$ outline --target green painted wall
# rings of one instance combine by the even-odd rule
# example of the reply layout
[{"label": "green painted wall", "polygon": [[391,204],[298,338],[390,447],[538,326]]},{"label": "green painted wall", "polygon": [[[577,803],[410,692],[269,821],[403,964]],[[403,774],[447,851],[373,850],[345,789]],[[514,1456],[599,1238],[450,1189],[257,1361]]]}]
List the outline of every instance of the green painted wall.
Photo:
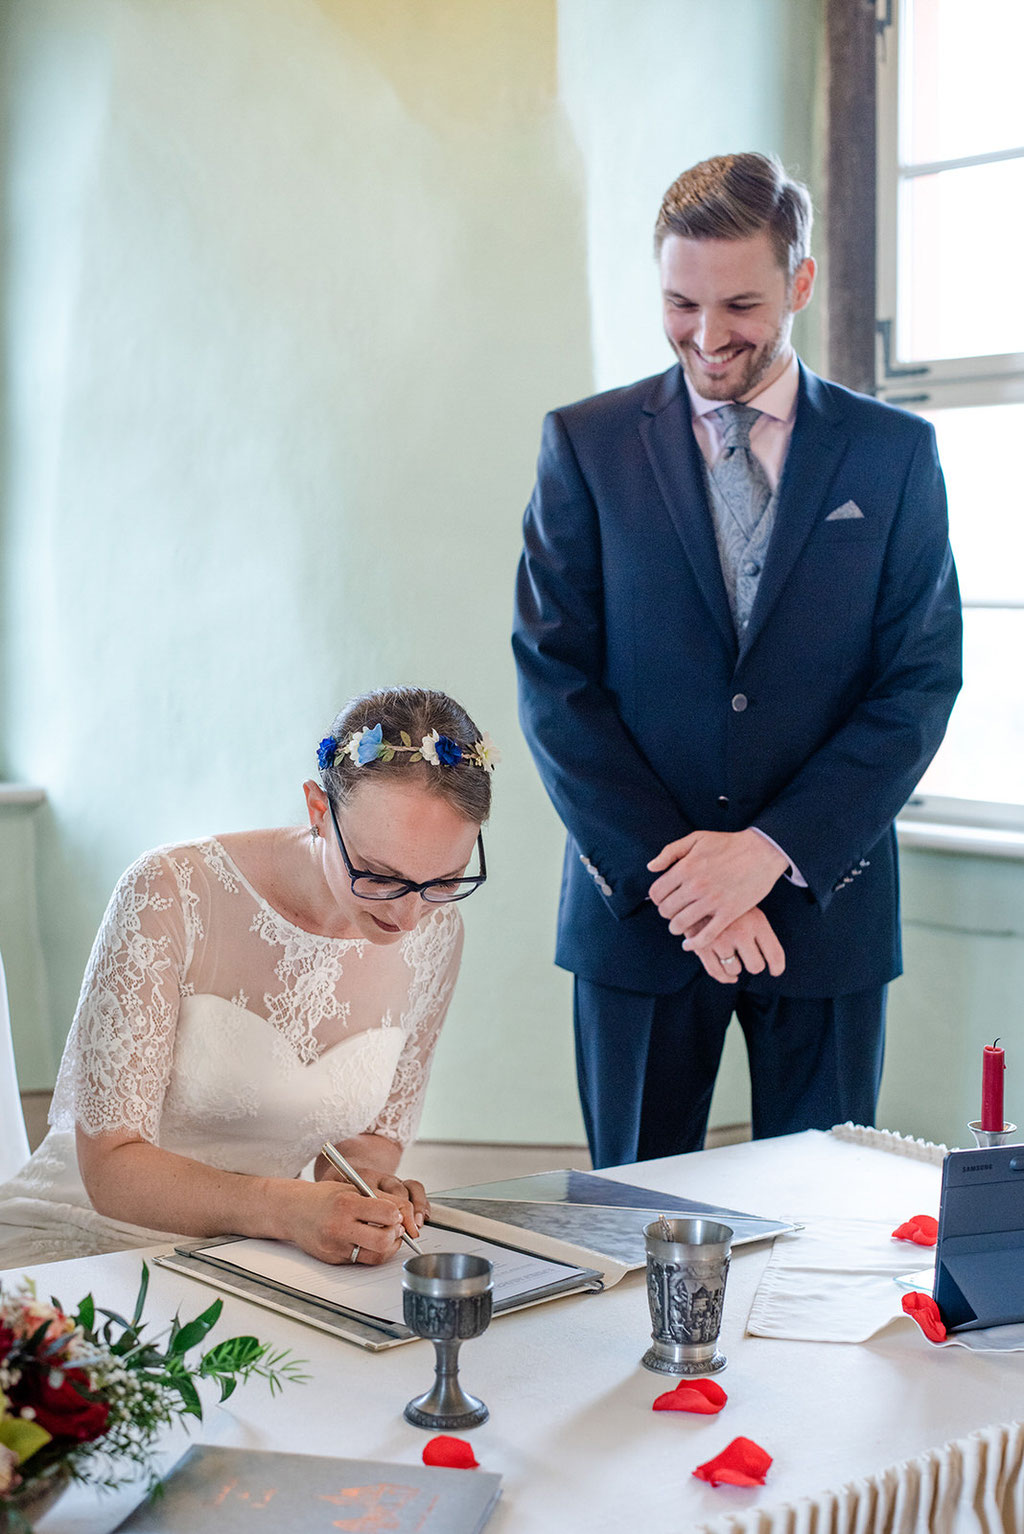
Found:
[{"label": "green painted wall", "polygon": [[[88,949],[112,882],[140,849],[183,836],[298,819],[314,741],[349,692],[397,679],[435,683],[460,695],[505,749],[488,848],[494,878],[467,910],[468,954],[430,1092],[423,1133],[442,1138],[557,1141],[582,1137],[572,1078],[568,980],[550,966],[561,837],[518,735],[507,633],[511,582],[542,413],[550,406],[665,365],[649,231],[663,189],[685,164],[729,146],[775,149],[814,186],[821,0],[203,0],[0,0],[3,352],[1,761],[8,776],[45,786],[49,803],[8,835],[0,945],[18,945],[14,912],[30,902],[33,857],[46,974],[9,958],[24,1084],[46,1085],[70,1019]],[[937,1026],[913,977],[893,1004],[891,1111],[906,1115],[913,1038]],[[984,1033],[1006,964],[985,965],[986,936],[965,935],[969,983],[936,987],[949,1020],[964,1006]],[[723,1122],[745,1116],[740,1052],[733,1043],[714,1114]],[[989,884],[987,863],[975,878],[999,903],[1020,886]],[[799,344],[814,363],[820,330],[814,315]]]},{"label": "green painted wall", "polygon": [[[770,59],[736,69],[731,25],[764,24],[750,3],[561,7],[548,0],[377,1],[161,0],[9,0],[2,6],[7,197],[5,214],[4,673],[6,769],[46,787],[50,805],[38,818],[40,915],[49,985],[47,1025],[54,1047],[64,1038],[91,938],[113,879],[141,848],[183,836],[297,817],[312,741],[349,691],[393,679],[431,680],[462,696],[506,749],[490,846],[493,882],[468,915],[467,962],[435,1074],[424,1130],[436,1136],[554,1140],[580,1137],[571,1070],[567,980],[550,966],[560,835],[517,734],[507,635],[512,570],[543,410],[613,380],[663,366],[648,232],[662,187],[686,162],[736,136],[808,155],[813,49],[790,50],[787,6],[772,7]],[[663,66],[666,41],[689,54],[690,104]],[[809,90],[790,129],[777,111],[795,70]],[[30,1085],[47,1053],[19,1043]],[[732,100],[709,83],[730,68]],[[614,319],[625,302],[643,331]]]},{"label": "green painted wall", "polygon": [[1020,998],[1024,992],[1024,862],[914,850],[901,854],[905,975],[891,987],[885,1076],[879,1106],[879,1123],[953,1146],[974,1145],[965,1124],[980,1117],[982,1048],[999,1036],[1007,1052],[1005,1095],[1007,1119],[1024,1131],[1024,1020]]},{"label": "green painted wall", "polygon": [[38,852],[36,830],[40,813],[39,804],[12,801],[0,788],[0,948],[9,1003],[17,1034],[17,1059],[20,1083],[25,1087],[49,1084],[53,1082],[60,1048],[48,1025],[48,984],[44,947],[38,921],[37,875]]},{"label": "green painted wall", "polygon": [[[519,531],[542,409],[591,387],[579,158],[557,101],[555,12],[547,0],[503,4],[327,3],[36,0],[4,6],[9,195],[4,247],[6,389],[4,601],[7,771],[46,786],[50,806],[39,818],[39,897],[50,987],[48,1026],[59,1045],[69,1024],[89,944],[119,870],[147,845],[221,829],[299,819],[315,743],[341,700],[357,689],[394,680],[431,681],[460,695],[507,750],[488,849],[496,877],[468,916],[469,956],[431,1107],[433,1133],[576,1135],[563,985],[549,968],[550,912],[536,890],[552,888],[557,851],[540,830],[547,808],[515,726],[513,674],[506,636]],[[22,1022],[19,1049],[31,1085],[37,1069]]]},{"label": "green painted wall", "polygon": [[[814,129],[821,112],[818,60],[822,52],[823,0],[615,0],[559,0],[559,72],[563,104],[580,148],[585,186],[587,253],[596,387],[608,388],[667,366],[652,242],[653,223],[665,190],[684,168],[712,155],[749,148],[774,153],[820,197],[819,139]],[[811,363],[819,360],[819,312],[811,311],[796,338]]]}]

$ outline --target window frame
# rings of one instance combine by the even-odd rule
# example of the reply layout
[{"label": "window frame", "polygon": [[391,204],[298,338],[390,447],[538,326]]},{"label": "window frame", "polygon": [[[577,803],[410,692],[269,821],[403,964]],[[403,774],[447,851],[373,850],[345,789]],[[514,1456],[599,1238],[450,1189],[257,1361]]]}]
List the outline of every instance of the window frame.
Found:
[{"label": "window frame", "polygon": [[906,359],[898,354],[899,203],[903,184],[921,175],[1024,158],[1024,143],[1015,148],[942,161],[902,163],[899,124],[900,91],[904,81],[902,39],[909,0],[878,0],[876,19],[876,123],[877,143],[876,166],[876,393],[879,398],[910,408],[926,404],[933,408],[1018,402],[1024,398],[1024,351],[951,358]]},{"label": "window frame", "polygon": [[[876,103],[876,236],[875,393],[880,400],[912,410],[929,411],[1024,402],[1024,353],[1006,353],[954,358],[905,359],[898,354],[899,211],[902,186],[913,176],[1024,157],[1024,147],[939,162],[902,163],[899,111],[904,72],[900,53],[910,0],[876,0],[875,21],[876,45],[875,93]],[[1001,829],[1010,833],[996,855],[1024,858],[1024,791],[1021,804],[997,803],[981,799],[963,799],[917,791],[900,814],[899,824],[913,844],[942,846],[942,837],[932,842],[912,836],[914,824],[953,828],[962,833],[948,842],[950,851],[993,852],[993,834]],[[978,609],[1021,610],[1024,602],[970,599],[963,602],[965,613]]]}]

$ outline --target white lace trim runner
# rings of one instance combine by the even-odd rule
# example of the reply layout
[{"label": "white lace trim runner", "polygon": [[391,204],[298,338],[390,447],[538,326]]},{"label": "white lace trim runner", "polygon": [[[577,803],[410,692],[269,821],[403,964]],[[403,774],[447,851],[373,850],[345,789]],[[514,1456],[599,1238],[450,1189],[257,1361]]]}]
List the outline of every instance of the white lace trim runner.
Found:
[{"label": "white lace trim runner", "polygon": [[1024,1534],[1024,1422],[993,1425],[832,1491],[772,1509],[755,1509],[744,1514],[730,1515],[699,1526],[694,1534],[893,1534],[897,1531],[966,1531],[998,1530],[1002,1534]]},{"label": "white lace trim runner", "polygon": [[934,1165],[941,1165],[949,1149],[943,1144],[902,1135],[894,1131],[847,1123],[833,1127],[830,1133],[839,1140],[889,1152]]}]

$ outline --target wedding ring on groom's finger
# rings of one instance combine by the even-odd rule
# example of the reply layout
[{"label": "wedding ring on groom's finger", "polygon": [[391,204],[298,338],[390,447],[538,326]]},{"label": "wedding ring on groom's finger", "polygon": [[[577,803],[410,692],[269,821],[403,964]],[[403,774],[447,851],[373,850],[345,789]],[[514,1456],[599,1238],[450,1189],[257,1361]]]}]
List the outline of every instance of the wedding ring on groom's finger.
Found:
[{"label": "wedding ring on groom's finger", "polygon": [[358,1260],[361,1249],[360,1245],[354,1245],[349,1260],[350,1263],[355,1264]]},{"label": "wedding ring on groom's finger", "polygon": [[728,956],[722,957],[721,956],[719,961],[723,967],[727,967],[733,964],[739,964],[740,961],[736,953],[734,953]]}]

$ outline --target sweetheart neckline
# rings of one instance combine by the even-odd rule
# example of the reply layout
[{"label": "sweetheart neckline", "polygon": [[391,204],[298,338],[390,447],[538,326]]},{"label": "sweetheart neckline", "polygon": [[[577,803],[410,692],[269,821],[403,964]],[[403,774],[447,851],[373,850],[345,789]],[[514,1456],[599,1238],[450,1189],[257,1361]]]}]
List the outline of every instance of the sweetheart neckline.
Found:
[{"label": "sweetheart neckline", "polygon": [[248,1008],[243,1007],[215,993],[199,992],[182,998],[179,1026],[187,1003],[191,1001],[217,1002],[235,1014],[241,1014],[262,1024],[275,1036],[281,1039],[293,1056],[296,1067],[306,1071],[319,1064],[343,1046],[354,1044],[362,1039],[395,1033],[404,1041],[404,1031],[395,1024],[378,1026],[374,1028],[364,1029],[341,1038],[326,1047],[311,1060],[302,1061],[284,1031],[276,1027],[270,1019]]}]

